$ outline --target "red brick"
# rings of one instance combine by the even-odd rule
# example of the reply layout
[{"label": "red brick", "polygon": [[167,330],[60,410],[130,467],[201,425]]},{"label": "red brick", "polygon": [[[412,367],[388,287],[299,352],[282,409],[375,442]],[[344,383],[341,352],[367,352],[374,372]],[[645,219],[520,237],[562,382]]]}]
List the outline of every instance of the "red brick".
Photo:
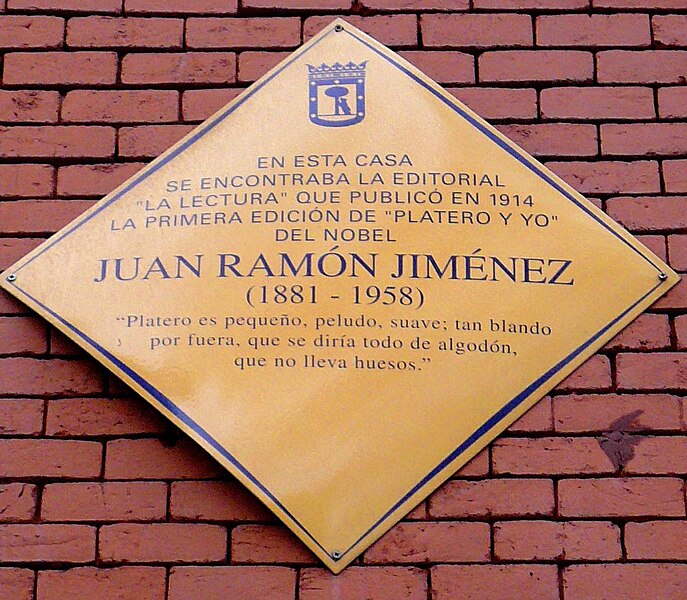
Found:
[{"label": "red brick", "polygon": [[496,523],[494,527],[494,549],[495,557],[500,560],[523,560],[527,561],[542,560],[620,560],[622,556],[619,527],[609,522],[596,522],[574,521],[563,522],[543,521],[512,521]]},{"label": "red brick", "polygon": [[628,390],[652,390],[687,389],[687,355],[676,353],[669,353],[636,354],[632,353],[619,354],[616,360],[618,388]]},{"label": "red brick", "polygon": [[652,17],[652,22],[655,42],[660,46],[687,46],[687,16],[683,15],[656,15]]},{"label": "red brick", "polygon": [[490,558],[490,526],[486,523],[458,522],[418,522],[414,523],[398,523],[364,553],[364,562],[370,564],[447,562],[488,562]]},{"label": "red brick", "polygon": [[644,245],[666,263],[668,261],[666,244],[666,238],[662,235],[638,235],[634,237]]},{"label": "red brick", "polygon": [[632,322],[609,342],[607,343],[606,348],[612,350],[657,350],[670,348],[670,327],[667,315],[653,314],[641,314],[637,319]]},{"label": "red brick", "polygon": [[687,474],[687,437],[680,436],[648,437],[637,436],[632,438],[630,442],[633,446],[633,456],[624,467],[623,472],[627,474],[655,474],[662,475]]},{"label": "red brick", "polygon": [[428,47],[466,47],[491,48],[501,46],[517,47],[522,46],[533,46],[533,28],[532,19],[529,15],[489,13],[491,14],[426,14],[421,17],[423,44]]},{"label": "red brick", "polygon": [[633,431],[675,431],[681,429],[679,397],[665,394],[639,395],[607,394],[603,395],[556,396],[553,401],[554,419],[556,431],[574,433],[610,431],[614,430]]},{"label": "red brick", "polygon": [[503,438],[495,442],[492,449],[492,466],[494,473],[503,474],[595,474],[610,473],[614,471],[614,466],[601,448],[597,440],[592,438],[560,437],[548,438]]},{"label": "red brick", "polygon": [[102,196],[112,191],[143,168],[144,163],[125,163],[111,164],[70,165],[59,168],[58,173],[57,193],[61,196]]},{"label": "red brick", "polygon": [[21,200],[17,201],[0,203],[0,232],[7,234],[36,234],[53,233],[76,218],[92,205],[92,201],[66,200]]},{"label": "red brick", "polygon": [[567,567],[563,570],[563,585],[566,600],[615,600],[619,598],[636,599],[649,596],[653,600],[675,600],[684,594],[684,590],[687,589],[687,565],[673,564],[601,564],[599,565],[575,565]]},{"label": "red brick", "polygon": [[50,328],[49,335],[49,352],[51,356],[74,357],[84,358],[88,354],[74,342],[62,333],[54,328]]},{"label": "red brick", "polygon": [[642,51],[608,50],[599,53],[597,59],[597,70],[599,82],[606,83],[679,83],[684,79],[684,75],[687,68],[687,51],[664,51],[660,50]]},{"label": "red brick", "polygon": [[67,44],[73,48],[182,48],[184,21],[180,19],[150,18],[123,18],[103,16],[75,17],[69,20],[67,30]]},{"label": "red brick", "polygon": [[60,97],[58,92],[31,90],[0,90],[0,122],[19,123],[48,123],[57,121]]},{"label": "red brick", "polygon": [[237,600],[263,599],[276,600],[293,600],[296,593],[296,571],[284,567],[240,566],[217,566],[215,567],[175,567],[171,569],[169,584],[169,600],[187,600],[191,598],[201,598],[205,600],[226,600],[230,598]]},{"label": "red brick", "polygon": [[54,359],[49,361],[26,358],[6,358],[0,360],[0,394],[53,395],[71,396],[98,393],[102,391],[102,377],[99,369],[90,361],[69,361]]},{"label": "red brick", "polygon": [[543,124],[539,123],[523,125],[513,124],[503,125],[498,128],[503,134],[534,156],[595,156],[598,152],[598,144],[596,126],[589,124],[567,124],[551,123]]},{"label": "red brick", "polygon": [[239,54],[238,71],[238,80],[241,82],[251,82],[257,80],[283,60],[291,55],[289,52],[262,52],[246,51]]},{"label": "red brick", "polygon": [[213,114],[218,111],[244,91],[242,88],[225,88],[223,89],[215,89],[189,90],[184,92],[182,98],[182,113],[184,121],[198,121],[205,120]]},{"label": "red brick", "polygon": [[29,521],[33,520],[36,513],[38,492],[35,485],[19,483],[10,483],[8,484],[0,485],[0,521],[5,522],[16,522]]},{"label": "red brick", "polygon": [[592,14],[566,14],[568,15],[542,16],[536,17],[537,41],[537,46],[562,47],[590,46],[595,47],[651,46],[651,38],[649,16],[645,14]]},{"label": "red brick", "polygon": [[562,479],[558,484],[559,514],[564,517],[611,517],[670,516],[685,516],[684,482],[679,478],[657,477],[646,478],[635,477],[631,478],[585,479]]},{"label": "red brick", "polygon": [[4,49],[23,48],[59,48],[62,44],[65,26],[62,18],[46,16],[31,16],[5,15],[0,17],[0,48]]},{"label": "red brick", "polygon": [[427,506],[427,502],[425,500],[419,504],[407,514],[403,519],[409,521],[420,520],[427,520],[428,516]]},{"label": "red brick", "polygon": [[552,480],[542,479],[487,479],[479,481],[450,480],[437,490],[429,499],[429,513],[432,518],[449,517],[458,518],[551,515],[554,508],[553,485]]},{"label": "red brick", "polygon": [[593,58],[591,53],[580,51],[541,50],[537,51],[519,50],[486,52],[479,57],[479,74],[481,82],[530,82],[567,81],[571,82],[580,81],[591,81],[593,76]]},{"label": "red brick", "polygon": [[189,18],[186,25],[186,43],[188,47],[193,49],[214,48],[285,48],[294,47],[300,44],[300,32],[301,26],[300,19],[295,16],[285,18]]},{"label": "red brick", "polygon": [[[687,8],[687,3],[683,0],[642,0],[642,9],[664,9]],[[592,0],[594,8],[614,8],[636,10],[638,6],[637,0]]]},{"label": "red brick", "polygon": [[601,135],[602,153],[608,155],[626,155],[630,156],[640,154],[646,156],[665,155],[669,156],[687,153],[687,123],[635,123],[631,124],[607,124],[601,125]]},{"label": "red brick", "polygon": [[666,192],[687,192],[687,160],[668,160],[662,162],[662,168],[664,176]]},{"label": "red brick", "polygon": [[425,600],[427,596],[427,583],[425,573],[419,569],[400,567],[349,567],[337,576],[323,569],[305,569],[301,571],[299,600],[329,600],[335,598],[345,599],[362,598],[369,600]]},{"label": "red brick", "polygon": [[141,123],[172,122],[178,119],[179,93],[171,90],[75,90],[67,94],[63,102],[62,113],[63,122],[77,122],[91,123],[96,122]]},{"label": "red brick", "polygon": [[124,396],[128,397],[132,397],[137,393],[130,387],[111,372],[107,374],[107,387],[109,395],[113,397],[120,397]]},{"label": "red brick", "polygon": [[475,83],[475,65],[474,57],[469,54],[451,51],[403,51],[399,54],[433,79],[441,83]]},{"label": "red brick", "polygon": [[4,399],[0,401],[0,434],[5,435],[21,434],[22,435],[35,435],[41,432],[43,424],[44,400],[24,399]]},{"label": "red brick", "polygon": [[578,10],[588,8],[590,4],[590,0],[473,0],[474,8],[479,9],[527,10],[531,9],[540,10],[558,10],[562,9],[567,11]]},{"label": "red brick", "polygon": [[[61,332],[53,328],[50,328],[49,333],[49,353],[51,356],[70,357],[85,358],[89,355],[74,342]],[[85,201],[92,205],[96,201]]]},{"label": "red brick", "polygon": [[[241,5],[245,8],[271,9],[286,10],[331,10],[342,9],[346,10],[350,9],[351,3],[347,0],[290,0],[287,4],[273,0],[243,0]],[[449,1],[451,0],[435,0],[436,2]],[[368,2],[365,6],[369,6]]]},{"label": "red brick", "polygon": [[[58,356],[62,358],[67,357],[72,357],[84,359],[88,357],[88,354],[74,342],[68,338],[63,333],[51,327],[49,329],[49,354],[52,356]],[[95,201],[86,201],[93,205]]]},{"label": "red brick", "polygon": [[119,132],[119,156],[129,158],[155,158],[175,144],[195,128],[191,125],[147,125],[149,126],[127,127],[121,128]]},{"label": "red brick", "polygon": [[654,521],[639,523],[627,523],[625,527],[625,543],[628,559],[633,560],[651,559],[664,560],[687,560],[687,521],[671,521]]},{"label": "red brick", "polygon": [[537,95],[535,89],[514,89],[481,87],[477,88],[464,87],[460,88],[450,88],[446,90],[485,119],[505,119],[509,120],[522,119],[534,119],[537,114]]},{"label": "red brick", "polygon": [[149,53],[127,54],[122,61],[122,82],[126,84],[161,84],[192,83],[197,84],[230,83],[236,81],[236,54],[224,52],[189,52],[187,53]]},{"label": "red brick", "polygon": [[65,26],[64,19],[46,16],[5,15],[0,17],[0,49],[42,48],[47,49],[61,47],[63,38]]},{"label": "red brick", "polygon": [[663,296],[652,305],[652,309],[664,311],[679,310],[684,311],[687,307],[687,274],[681,273],[677,273],[680,278],[676,285],[669,290],[668,293]]},{"label": "red brick", "polygon": [[108,442],[105,475],[107,479],[194,479],[215,478],[224,474],[223,470],[198,446],[185,439],[173,446],[165,445],[158,439],[121,439]]},{"label": "red brick", "polygon": [[16,126],[12,127],[0,127],[0,157],[37,157],[41,158],[62,157],[109,157],[113,155],[115,144],[115,130],[109,127],[87,126]]},{"label": "red brick", "polygon": [[0,561],[9,562],[26,562],[43,563],[48,562],[71,563],[82,563],[93,561],[95,557],[95,527],[80,525],[13,524],[11,525],[0,525]]},{"label": "red brick", "polygon": [[19,84],[40,85],[87,85],[110,84],[115,83],[117,67],[117,55],[113,52],[85,52],[33,52],[29,53],[19,52],[7,54],[4,60],[4,83],[15,85]]},{"label": "red brick", "polygon": [[490,464],[489,449],[485,448],[470,460],[453,475],[453,477],[461,478],[472,477],[485,477],[489,474]]},{"label": "red brick", "polygon": [[607,200],[607,211],[610,216],[632,231],[678,230],[687,227],[687,197],[657,197],[618,197]]},{"label": "red brick", "polygon": [[166,570],[161,567],[123,567],[104,569],[93,567],[81,567],[62,571],[53,571],[47,570],[39,571],[36,600],[53,600],[59,598],[80,598],[96,597],[100,600],[158,600],[165,596],[165,588]]},{"label": "red brick", "polygon": [[127,13],[154,13],[177,14],[233,14],[237,12],[237,8],[238,0],[170,0],[161,5],[158,0],[125,0],[125,9]]},{"label": "red brick", "polygon": [[50,165],[32,164],[8,164],[4,165],[0,165],[0,180],[2,184],[0,187],[0,197],[43,197],[51,195],[54,189],[53,181],[54,173],[54,169]]},{"label": "red brick", "polygon": [[681,279],[668,293],[651,306],[653,308],[659,310],[680,310],[684,311],[687,307],[687,275],[682,274]]},{"label": "red brick", "polygon": [[100,474],[102,458],[102,447],[100,443],[82,441],[64,440],[28,439],[0,439],[0,448],[3,452],[0,456],[0,477],[93,478]]},{"label": "red brick", "polygon": [[452,12],[460,10],[468,10],[469,6],[469,0],[404,0],[400,2],[397,0],[367,0],[364,4],[366,8],[393,11],[426,10],[448,10]]},{"label": "red brick", "polygon": [[610,388],[612,383],[611,378],[610,363],[608,357],[601,355],[593,355],[558,385],[556,389],[560,391],[583,390],[601,390]]},{"label": "red brick", "polygon": [[539,401],[520,418],[511,425],[508,429],[509,432],[540,432],[553,430],[553,418],[551,398],[545,397]]},{"label": "red brick", "polygon": [[170,515],[175,519],[213,521],[259,521],[264,522],[274,520],[271,512],[263,505],[242,485],[234,481],[190,481],[186,482],[176,481],[171,484]]},{"label": "red brick", "polygon": [[[52,356],[66,357],[87,358],[89,354],[61,332],[53,328],[49,328],[49,354]],[[85,201],[92,205],[95,201]]]},{"label": "red brick", "polygon": [[86,358],[87,354],[86,351],[79,347],[61,332],[54,328],[50,328],[49,337],[49,344],[50,348],[48,351],[51,356]]},{"label": "red brick", "polygon": [[190,562],[206,563],[225,560],[227,552],[227,533],[225,528],[215,525],[163,523],[155,524],[131,524],[122,523],[103,526],[100,530],[98,553],[102,562],[165,562],[169,563]]},{"label": "red brick", "polygon": [[9,568],[0,568],[0,596],[14,600],[34,600],[33,593],[35,575],[33,571],[27,569]]},{"label": "red brick", "polygon": [[681,315],[675,318],[675,328],[677,336],[677,345],[679,349],[687,349],[687,315]]},{"label": "red brick", "polygon": [[[7,269],[18,260],[42,243],[44,239],[26,238],[0,238],[0,270]],[[3,368],[0,364],[0,374]],[[2,389],[2,383],[0,380],[0,389]]]},{"label": "red brick", "polygon": [[517,598],[528,599],[542,598],[550,599],[559,598],[558,587],[558,571],[555,565],[442,565],[432,568],[431,575],[433,600],[456,600],[456,591],[460,589],[460,600],[512,600],[514,591],[517,591]]},{"label": "red brick", "polygon": [[233,563],[274,563],[315,564],[317,560],[310,550],[297,538],[292,533],[282,526],[257,525],[240,525],[232,530],[231,537],[231,558]]},{"label": "red brick", "polygon": [[0,290],[0,314],[5,315],[17,315],[26,314],[30,311],[26,306],[11,296],[3,290]]},{"label": "red brick", "polygon": [[671,119],[674,118],[687,118],[687,87],[663,87],[658,90],[658,97],[659,117]]},{"label": "red brick", "polygon": [[541,105],[542,119],[648,119],[655,118],[655,113],[652,88],[645,87],[555,87],[541,90]]},{"label": "red brick", "polygon": [[[89,355],[74,342],[61,332],[53,328],[50,328],[49,335],[49,352],[51,356],[72,357],[77,357],[84,358]],[[93,205],[96,201],[83,201]]]},{"label": "red brick", "polygon": [[30,317],[0,317],[0,354],[38,354],[47,352],[47,331],[44,321]]},{"label": "red brick", "polygon": [[[398,14],[394,15],[382,15],[366,17],[356,16],[347,16],[343,19],[388,46],[405,47],[416,46],[418,41],[418,34],[417,17],[413,14]],[[306,19],[304,25],[303,34],[306,41],[333,21],[335,17],[329,16],[314,16]]]},{"label": "red brick", "polygon": [[46,485],[43,492],[41,507],[41,517],[43,521],[139,521],[165,519],[167,504],[167,485],[162,482],[108,482],[106,483],[59,483]]},{"label": "red brick", "polygon": [[57,436],[101,436],[130,435],[163,432],[167,426],[162,416],[140,398],[134,399],[120,398],[116,399],[98,398],[75,398],[48,401],[46,425],[46,434]]},{"label": "red brick", "polygon": [[122,6],[122,0],[7,0],[8,9],[33,10],[42,10],[74,12],[120,13]]},{"label": "red brick", "polygon": [[560,176],[576,189],[583,193],[645,193],[660,192],[658,165],[655,161],[635,161],[631,162],[613,161],[584,162],[577,161],[575,162],[547,162],[547,166]]}]

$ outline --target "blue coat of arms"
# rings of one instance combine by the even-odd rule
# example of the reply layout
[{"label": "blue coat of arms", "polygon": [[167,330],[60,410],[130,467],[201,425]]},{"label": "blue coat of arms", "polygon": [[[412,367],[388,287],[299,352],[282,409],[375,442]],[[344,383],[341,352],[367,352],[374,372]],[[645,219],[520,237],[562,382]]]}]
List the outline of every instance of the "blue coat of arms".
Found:
[{"label": "blue coat of arms", "polygon": [[342,127],[357,124],[365,118],[365,78],[367,61],[357,64],[352,61],[344,65],[338,62],[332,65],[323,64],[319,66],[308,65],[309,73],[309,115],[311,122],[317,125],[329,127]]}]

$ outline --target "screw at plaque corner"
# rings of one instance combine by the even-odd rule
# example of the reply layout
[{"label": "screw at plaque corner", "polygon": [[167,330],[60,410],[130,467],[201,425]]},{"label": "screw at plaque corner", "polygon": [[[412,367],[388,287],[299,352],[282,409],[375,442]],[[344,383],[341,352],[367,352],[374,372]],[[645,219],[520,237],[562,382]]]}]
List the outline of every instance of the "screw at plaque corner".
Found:
[{"label": "screw at plaque corner", "polygon": [[9,282],[14,282],[17,278],[16,274],[11,274],[7,276],[6,280]]},{"label": "screw at plaque corner", "polygon": [[668,279],[668,275],[666,273],[662,272],[660,272],[659,275],[659,280],[664,281]]},{"label": "screw at plaque corner", "polygon": [[337,551],[332,551],[331,553],[331,557],[335,560],[336,560],[340,559],[342,555],[341,552]]},{"label": "screw at plaque corner", "polygon": [[[337,32],[343,31],[343,26],[339,24],[336,24],[334,30]],[[333,552],[332,555],[334,554]]]}]

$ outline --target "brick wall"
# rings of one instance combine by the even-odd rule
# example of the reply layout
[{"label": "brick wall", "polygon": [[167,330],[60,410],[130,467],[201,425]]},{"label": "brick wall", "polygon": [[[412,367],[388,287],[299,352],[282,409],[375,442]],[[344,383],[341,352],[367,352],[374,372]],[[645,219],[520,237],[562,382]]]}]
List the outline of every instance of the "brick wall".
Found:
[{"label": "brick wall", "polygon": [[[482,599],[674,599],[687,597],[687,523],[685,497],[687,470],[687,284],[685,280],[604,348],[338,577],[320,568],[313,556],[203,452],[70,342],[0,291],[0,595],[14,600],[80,598],[132,600],[241,599],[311,600]],[[237,94],[338,14],[397,50],[603,208],[679,271],[687,272],[687,0],[365,0],[297,0],[280,4],[265,0],[124,0],[0,0],[0,270],[40,243]]]}]

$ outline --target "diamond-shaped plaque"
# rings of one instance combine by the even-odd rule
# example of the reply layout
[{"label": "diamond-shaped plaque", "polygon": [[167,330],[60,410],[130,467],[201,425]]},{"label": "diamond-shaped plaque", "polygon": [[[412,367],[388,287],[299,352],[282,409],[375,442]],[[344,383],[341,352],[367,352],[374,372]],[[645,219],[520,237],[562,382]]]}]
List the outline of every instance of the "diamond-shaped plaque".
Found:
[{"label": "diamond-shaped plaque", "polygon": [[198,128],[68,226],[5,272],[1,284],[103,363],[200,444],[268,506],[331,570],[338,572],[678,280],[671,270],[602,212],[399,56],[344,21],[337,20]]}]

